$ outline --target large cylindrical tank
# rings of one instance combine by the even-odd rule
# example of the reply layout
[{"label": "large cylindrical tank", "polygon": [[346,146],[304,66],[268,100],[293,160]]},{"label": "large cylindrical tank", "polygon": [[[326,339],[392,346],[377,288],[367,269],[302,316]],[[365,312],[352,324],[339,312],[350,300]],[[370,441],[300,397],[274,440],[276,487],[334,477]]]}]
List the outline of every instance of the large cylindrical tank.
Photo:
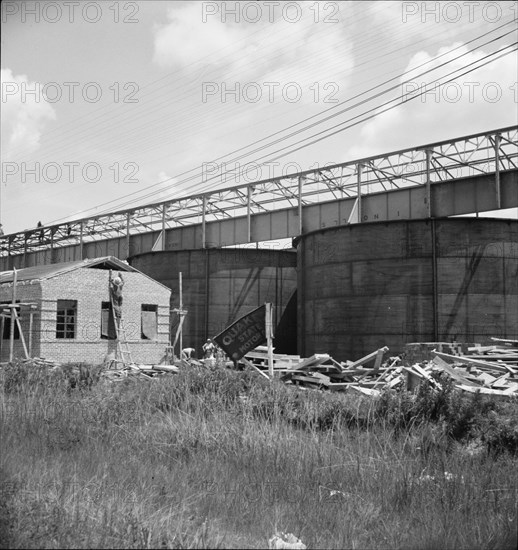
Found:
[{"label": "large cylindrical tank", "polygon": [[[183,307],[188,311],[183,326],[183,346],[196,348],[198,358],[201,356],[201,348],[206,339],[214,336],[240,317],[266,302],[274,304],[274,322],[281,327],[287,327],[275,335],[274,345],[279,352],[296,353],[296,309],[292,307],[292,319],[287,322],[282,317],[290,300],[294,295],[297,283],[295,251],[280,251],[263,249],[234,248],[230,249],[213,249],[151,252],[132,256],[128,260],[132,266],[172,289],[171,308],[179,308],[179,272],[182,272],[182,293]],[[171,316],[173,341],[179,316],[173,312]]]},{"label": "large cylindrical tank", "polygon": [[357,359],[383,346],[388,346],[392,355],[400,353],[405,343],[433,341],[487,342],[489,336],[518,339],[518,221],[492,218],[449,218],[444,219],[382,222],[350,225],[324,229],[306,234],[297,240],[298,262],[298,352],[305,357],[315,353],[328,353],[338,360]]}]

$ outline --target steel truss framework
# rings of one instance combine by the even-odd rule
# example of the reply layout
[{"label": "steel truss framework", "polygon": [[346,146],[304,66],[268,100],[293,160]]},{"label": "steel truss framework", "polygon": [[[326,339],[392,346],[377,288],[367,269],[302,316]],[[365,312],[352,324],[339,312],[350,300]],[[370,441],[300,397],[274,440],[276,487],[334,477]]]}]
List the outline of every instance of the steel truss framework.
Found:
[{"label": "steel truss framework", "polygon": [[155,233],[152,250],[164,249],[166,230],[196,225],[201,228],[201,246],[207,247],[207,226],[214,222],[240,218],[245,220],[246,234],[241,237],[242,244],[256,241],[252,232],[254,216],[286,209],[294,210],[298,220],[298,227],[287,230],[286,237],[294,237],[303,233],[303,210],[313,205],[350,198],[355,202],[346,222],[355,224],[366,220],[363,214],[363,203],[372,195],[411,188],[425,189],[426,216],[421,211],[418,217],[434,217],[431,188],[442,182],[483,175],[492,175],[494,199],[487,208],[477,207],[478,211],[501,209],[500,173],[518,168],[518,125],[477,134],[306,171],[176,199],[55,225],[39,227],[35,229],[0,237],[0,257],[24,255],[40,251],[49,251],[64,247],[79,247],[79,256],[83,258],[83,247],[92,242],[113,239],[126,240],[128,255],[132,236],[148,233]]}]

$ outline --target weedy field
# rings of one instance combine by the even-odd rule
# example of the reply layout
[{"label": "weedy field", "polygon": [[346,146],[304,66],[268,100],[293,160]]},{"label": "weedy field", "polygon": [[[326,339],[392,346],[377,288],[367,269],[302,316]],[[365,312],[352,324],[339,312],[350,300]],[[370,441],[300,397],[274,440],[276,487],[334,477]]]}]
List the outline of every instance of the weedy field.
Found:
[{"label": "weedy field", "polygon": [[517,538],[518,403],[490,403],[478,395],[463,397],[444,381],[441,393],[422,386],[416,394],[388,391],[376,400],[354,395],[306,391],[263,379],[254,373],[194,368],[166,378],[106,383],[97,378],[77,379],[66,374],[15,364],[2,369],[0,485],[0,527],[2,548],[265,548],[274,532],[293,532],[310,548],[515,549]]}]

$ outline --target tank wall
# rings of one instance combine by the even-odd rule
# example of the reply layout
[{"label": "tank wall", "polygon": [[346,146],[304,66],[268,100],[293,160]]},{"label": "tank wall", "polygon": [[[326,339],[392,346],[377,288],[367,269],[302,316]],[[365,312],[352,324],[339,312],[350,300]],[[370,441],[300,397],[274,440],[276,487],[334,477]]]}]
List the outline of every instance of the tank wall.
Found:
[{"label": "tank wall", "polygon": [[446,341],[485,342],[489,336],[518,337],[518,222],[492,219],[449,219],[378,223],[346,226],[318,231],[304,236],[298,242],[298,286],[299,354],[306,356],[316,353],[329,353],[338,360],[359,358],[382,346],[388,346],[391,354],[401,353],[405,343],[420,341]]},{"label": "tank wall", "polygon": [[[129,258],[129,263],[134,267],[154,278],[172,289],[171,308],[177,308],[179,304],[179,288],[178,273],[182,272],[183,307],[188,311],[183,327],[183,347],[196,347],[197,357],[201,357],[201,348],[206,339],[214,336],[238,318],[266,302],[272,302],[278,324],[289,300],[295,291],[297,283],[295,252],[248,249],[208,249],[204,250],[172,251],[146,253]],[[172,340],[174,338],[178,316],[172,313]],[[279,342],[283,335],[278,333]]]}]

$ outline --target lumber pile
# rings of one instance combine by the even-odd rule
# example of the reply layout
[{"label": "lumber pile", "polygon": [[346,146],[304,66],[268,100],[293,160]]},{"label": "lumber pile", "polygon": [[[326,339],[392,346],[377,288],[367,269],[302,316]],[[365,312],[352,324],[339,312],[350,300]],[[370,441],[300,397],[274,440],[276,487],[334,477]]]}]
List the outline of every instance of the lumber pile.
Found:
[{"label": "lumber pile", "polygon": [[[408,345],[403,355],[405,361],[398,357],[385,358],[388,347],[381,348],[356,361],[337,362],[329,354],[316,354],[306,359],[296,355],[273,354],[273,371],[284,383],[306,388],[321,389],[329,391],[344,391],[349,390],[373,397],[378,397],[383,389],[403,387],[411,391],[424,382],[437,390],[441,390],[441,384],[433,374],[439,372],[454,380],[455,387],[461,391],[471,393],[478,392],[498,398],[518,398],[518,341],[492,338],[495,344],[490,346],[482,346],[478,344],[436,343],[414,343]],[[245,356],[242,362],[258,371],[267,378],[268,362],[267,347],[261,346]],[[418,362],[409,362],[409,357],[426,358]]]},{"label": "lumber pile", "polygon": [[[404,382],[403,370],[399,363],[400,357],[391,358],[383,362],[384,355],[389,349],[384,347],[356,361],[337,362],[329,354],[315,354],[307,359],[296,355],[273,354],[274,363],[273,369],[284,383],[309,388],[323,389],[331,391],[345,391],[350,389],[368,395],[379,395],[379,391],[384,387],[394,387]],[[256,369],[264,374],[268,367],[268,359],[267,348],[260,346],[245,356],[243,363]]]},{"label": "lumber pile", "polygon": [[[518,341],[492,338],[497,343],[489,346],[482,346],[478,344],[466,346],[463,354],[458,353],[454,354],[435,349],[430,352],[432,359],[404,367],[407,379],[407,389],[414,390],[421,382],[425,381],[438,389],[442,388],[440,383],[431,375],[435,372],[440,372],[453,380],[456,388],[462,392],[473,393],[478,393],[500,399],[513,398],[518,397]],[[428,343],[411,345],[428,346]]]}]

